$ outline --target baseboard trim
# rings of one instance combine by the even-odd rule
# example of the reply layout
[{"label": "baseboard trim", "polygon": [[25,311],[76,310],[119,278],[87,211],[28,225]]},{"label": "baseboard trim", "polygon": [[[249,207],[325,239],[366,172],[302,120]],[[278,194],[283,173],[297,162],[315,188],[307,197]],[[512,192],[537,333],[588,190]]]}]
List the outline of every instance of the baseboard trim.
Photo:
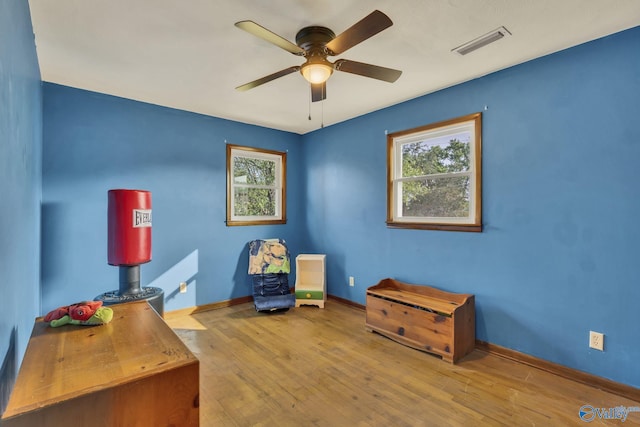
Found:
[{"label": "baseboard trim", "polygon": [[254,301],[252,296],[246,296],[242,297],[226,300],[221,301],[213,303],[174,310],[166,312],[164,314],[165,319],[168,318],[176,317],[198,313],[222,308],[238,305]]},{"label": "baseboard trim", "polygon": [[640,402],[640,389],[568,367],[548,361],[523,353],[480,340],[476,340],[476,349],[507,359],[533,367],[553,374],[571,380],[627,398],[634,401]]},{"label": "baseboard trim", "polygon": [[228,300],[221,301],[200,306],[195,307],[193,313],[197,313],[205,311],[213,310],[228,307],[238,305],[254,301],[252,296],[243,296],[245,297],[240,297]]},{"label": "baseboard trim", "polygon": [[[247,303],[253,301],[253,296],[246,296],[207,304],[169,311],[164,313],[164,317],[167,318],[177,317],[187,315],[223,308]],[[343,298],[331,295],[327,295],[328,299],[336,301],[341,303],[361,310],[365,310],[366,306],[354,302]]]},{"label": "baseboard trim", "polygon": [[334,300],[341,303],[364,311],[366,308],[366,306],[352,301],[347,299],[332,295],[329,294],[328,297],[329,300]]}]

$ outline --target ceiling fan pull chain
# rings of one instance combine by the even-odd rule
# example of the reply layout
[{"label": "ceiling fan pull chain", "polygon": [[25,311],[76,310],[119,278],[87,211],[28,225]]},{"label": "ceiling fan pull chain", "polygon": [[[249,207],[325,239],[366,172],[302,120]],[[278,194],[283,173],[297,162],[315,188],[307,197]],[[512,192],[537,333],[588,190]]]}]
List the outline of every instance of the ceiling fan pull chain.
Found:
[{"label": "ceiling fan pull chain", "polygon": [[311,89],[309,93],[308,104],[308,120],[311,121]]}]

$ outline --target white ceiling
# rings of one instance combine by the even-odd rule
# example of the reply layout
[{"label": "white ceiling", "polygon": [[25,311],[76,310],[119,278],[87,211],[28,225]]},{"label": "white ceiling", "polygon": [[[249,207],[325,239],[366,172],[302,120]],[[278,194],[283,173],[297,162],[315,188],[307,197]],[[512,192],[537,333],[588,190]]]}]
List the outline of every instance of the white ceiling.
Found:
[{"label": "white ceiling", "polygon": [[[321,127],[333,124],[585,42],[640,25],[640,0],[269,0],[29,0],[42,79],[50,82],[194,112],[303,134]],[[390,17],[394,25],[331,60],[342,58],[403,70],[402,76],[393,84],[337,71],[327,82],[326,101],[311,104],[308,84],[300,74],[294,73],[245,92],[236,92],[235,87],[288,67],[302,64],[304,60],[235,27],[234,22],[251,19],[294,43],[297,30],[310,25],[323,25],[339,34],[375,9],[379,9]],[[513,35],[465,56],[452,53],[451,49],[504,25]]]}]

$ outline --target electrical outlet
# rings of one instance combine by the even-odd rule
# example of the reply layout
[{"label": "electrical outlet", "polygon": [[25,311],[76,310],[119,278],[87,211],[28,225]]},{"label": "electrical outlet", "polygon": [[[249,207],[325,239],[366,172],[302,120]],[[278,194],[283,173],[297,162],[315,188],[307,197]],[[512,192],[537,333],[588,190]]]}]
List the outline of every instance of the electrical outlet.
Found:
[{"label": "electrical outlet", "polygon": [[595,349],[602,351],[604,350],[604,334],[598,332],[590,331],[589,340],[589,347]]},{"label": "electrical outlet", "polygon": [[355,280],[353,276],[349,276],[349,286],[354,287],[355,285]]},{"label": "electrical outlet", "polygon": [[185,282],[180,282],[179,287],[179,292],[182,293],[186,293],[187,291],[187,283]]}]

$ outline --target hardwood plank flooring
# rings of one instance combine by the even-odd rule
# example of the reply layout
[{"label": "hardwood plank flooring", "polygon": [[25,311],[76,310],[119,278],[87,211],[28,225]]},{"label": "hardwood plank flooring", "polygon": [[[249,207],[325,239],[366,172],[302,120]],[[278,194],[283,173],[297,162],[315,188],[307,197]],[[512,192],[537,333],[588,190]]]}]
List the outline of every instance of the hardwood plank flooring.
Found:
[{"label": "hardwood plank flooring", "polygon": [[[257,313],[251,303],[191,314],[167,314],[165,319],[200,361],[200,421],[202,426],[538,426],[584,425],[578,414],[584,404],[597,408],[640,407],[639,403],[515,362],[476,349],[454,366],[440,358],[402,345],[365,329],[365,312],[357,308],[331,300],[323,308],[305,306],[274,314]],[[591,425],[621,425],[621,420],[602,420],[596,416]],[[630,412],[626,421],[628,425],[640,424],[640,412]]]}]

